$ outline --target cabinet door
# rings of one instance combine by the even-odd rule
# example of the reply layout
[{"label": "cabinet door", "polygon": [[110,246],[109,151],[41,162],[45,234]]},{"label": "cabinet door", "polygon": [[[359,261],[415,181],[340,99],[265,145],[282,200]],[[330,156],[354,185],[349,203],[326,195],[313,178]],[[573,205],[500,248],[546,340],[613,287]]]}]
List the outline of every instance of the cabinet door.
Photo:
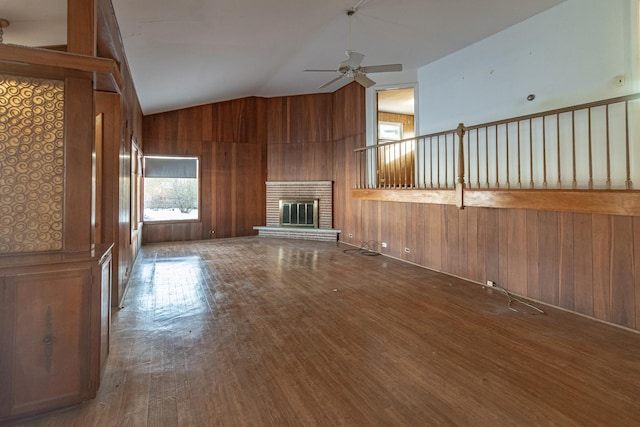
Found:
[{"label": "cabinet door", "polygon": [[35,274],[27,274],[5,278],[3,299],[8,298],[13,299],[12,303],[3,300],[3,306],[12,306],[12,336],[10,340],[14,345],[1,355],[10,357],[11,374],[7,381],[11,397],[9,416],[27,413],[77,402],[90,397],[90,377],[89,373],[90,353],[90,300],[91,270],[87,269],[62,270]]}]

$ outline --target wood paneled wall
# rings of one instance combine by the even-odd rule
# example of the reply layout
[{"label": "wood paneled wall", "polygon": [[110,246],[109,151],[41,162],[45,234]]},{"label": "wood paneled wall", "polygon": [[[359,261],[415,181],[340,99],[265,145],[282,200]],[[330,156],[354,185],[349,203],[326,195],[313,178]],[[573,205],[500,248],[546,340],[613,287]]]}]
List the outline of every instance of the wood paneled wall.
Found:
[{"label": "wood paneled wall", "polygon": [[252,97],[152,115],[144,117],[144,155],[191,155],[200,157],[201,187],[200,220],[196,222],[174,223],[145,223],[143,230],[143,243],[243,236],[256,234],[252,226],[265,224],[265,191],[267,154],[266,149],[266,99]]},{"label": "wood paneled wall", "polygon": [[[346,138],[365,133],[365,103],[364,92],[358,84],[352,83],[331,94],[323,94],[276,98],[268,99],[268,177],[269,181],[286,180],[336,180],[336,191],[344,191],[336,179],[337,167],[344,167],[344,162],[355,157],[352,152],[344,153],[342,141]],[[345,176],[349,183],[353,183],[353,176]]]},{"label": "wood paneled wall", "polygon": [[283,180],[331,180],[333,173],[333,122],[333,94],[316,94],[309,95],[271,98],[267,100],[268,170],[268,180],[272,181]]},{"label": "wood paneled wall", "polygon": [[114,242],[113,257],[114,278],[112,292],[112,304],[117,306],[121,302],[131,270],[141,243],[137,231],[132,233],[131,220],[131,140],[135,140],[143,149],[142,128],[142,112],[126,58],[112,4],[110,0],[97,0],[97,56],[113,59],[120,64],[120,70],[124,83],[124,90],[119,94],[95,93],[95,114],[103,113],[105,121],[103,128],[105,132],[103,160],[104,165],[103,206],[103,242]]},{"label": "wood paneled wall", "polygon": [[[343,127],[336,126],[336,122],[353,119],[358,110],[364,114],[364,107],[356,106],[355,111],[339,109],[340,117],[334,117],[334,102],[345,102],[345,90],[332,94],[319,94],[271,98],[267,99],[253,97],[206,105],[144,117],[144,155],[195,155],[201,158],[202,192],[201,216],[199,222],[178,224],[146,223],[143,228],[143,243],[254,235],[253,226],[266,224],[266,199],[265,184],[267,180],[334,180],[334,134],[344,135]],[[352,126],[345,127],[351,132]]]},{"label": "wood paneled wall", "polygon": [[[388,247],[380,250],[385,254],[436,270],[481,283],[492,280],[516,294],[630,328],[640,329],[640,283],[636,272],[640,266],[635,248],[640,246],[640,223],[638,218],[628,217],[510,209],[469,208],[458,210],[455,206],[365,201],[358,209],[360,217],[337,226],[343,229],[341,239],[354,244],[370,240],[387,243]],[[354,239],[347,239],[348,233],[353,233]]]}]

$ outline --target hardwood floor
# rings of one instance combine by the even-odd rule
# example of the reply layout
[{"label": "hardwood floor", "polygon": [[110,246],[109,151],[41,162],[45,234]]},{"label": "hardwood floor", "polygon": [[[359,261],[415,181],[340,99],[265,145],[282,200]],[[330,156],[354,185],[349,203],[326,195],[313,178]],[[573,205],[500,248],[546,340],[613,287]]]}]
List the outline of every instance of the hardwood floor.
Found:
[{"label": "hardwood floor", "polygon": [[505,294],[382,256],[365,256],[343,252],[348,247],[329,243],[250,237],[190,243],[144,246],[135,266],[123,308],[113,315],[111,352],[98,397],[82,405],[17,424],[24,426],[456,426],[626,426],[640,423],[640,335],[545,306],[545,315],[533,315],[527,306],[513,305],[525,312],[509,311]]}]

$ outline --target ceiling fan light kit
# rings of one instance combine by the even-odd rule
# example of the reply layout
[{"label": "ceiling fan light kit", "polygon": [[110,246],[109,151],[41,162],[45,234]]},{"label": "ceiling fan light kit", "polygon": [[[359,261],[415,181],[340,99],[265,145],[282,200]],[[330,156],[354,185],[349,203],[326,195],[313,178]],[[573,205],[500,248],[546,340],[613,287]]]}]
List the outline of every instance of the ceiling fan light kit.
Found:
[{"label": "ceiling fan light kit", "polygon": [[4,28],[8,27],[10,24],[9,20],[8,20],[4,18],[0,18],[0,44],[3,43],[3,38]]},{"label": "ceiling fan light kit", "polygon": [[348,78],[352,79],[364,87],[369,88],[377,83],[365,75],[368,73],[393,72],[402,71],[402,64],[391,64],[367,66],[360,66],[365,56],[364,54],[352,50],[351,45],[351,17],[356,13],[357,9],[365,0],[361,0],[357,5],[346,12],[349,19],[349,33],[348,48],[346,52],[347,59],[340,63],[337,70],[323,69],[306,69],[305,72],[336,72],[341,74],[319,87],[323,89],[344,78]]}]

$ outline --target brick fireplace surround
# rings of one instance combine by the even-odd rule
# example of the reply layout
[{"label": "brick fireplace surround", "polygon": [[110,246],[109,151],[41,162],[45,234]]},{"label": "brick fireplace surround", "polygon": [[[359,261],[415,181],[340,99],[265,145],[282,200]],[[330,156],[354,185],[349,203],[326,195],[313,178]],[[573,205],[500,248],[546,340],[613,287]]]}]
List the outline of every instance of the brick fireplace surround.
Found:
[{"label": "brick fireplace surround", "polygon": [[[327,241],[336,241],[338,235],[342,230],[332,229],[333,210],[332,193],[333,181],[266,181],[266,226],[254,226],[261,237],[269,237]],[[318,213],[318,228],[280,227],[279,202],[281,200],[319,200]]]}]

